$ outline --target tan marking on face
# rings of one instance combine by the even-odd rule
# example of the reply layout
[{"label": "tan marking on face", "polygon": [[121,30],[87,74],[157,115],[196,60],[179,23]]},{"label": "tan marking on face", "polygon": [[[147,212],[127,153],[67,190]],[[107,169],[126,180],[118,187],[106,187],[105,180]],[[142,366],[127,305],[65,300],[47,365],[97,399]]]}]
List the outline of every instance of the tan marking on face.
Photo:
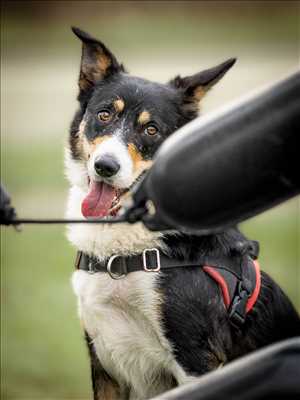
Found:
[{"label": "tan marking on face", "polygon": [[148,169],[152,166],[153,162],[152,160],[144,160],[141,154],[133,143],[129,143],[128,146],[128,151],[132,160],[134,168],[134,179],[136,179],[143,171]]},{"label": "tan marking on face", "polygon": [[97,146],[110,138],[111,137],[107,135],[103,135],[105,136],[97,137],[90,142],[88,142],[89,144],[89,156],[95,151]]},{"label": "tan marking on face", "polygon": [[87,160],[88,158],[87,144],[87,140],[84,133],[86,124],[86,121],[83,119],[80,124],[79,127],[77,134],[77,142],[76,144],[77,150],[83,160]]},{"label": "tan marking on face", "polygon": [[138,118],[138,122],[140,125],[144,125],[150,121],[151,117],[150,113],[147,111],[145,110],[141,112]]},{"label": "tan marking on face", "polygon": [[125,104],[124,100],[122,99],[118,99],[114,101],[113,104],[116,111],[117,112],[122,112],[124,110]]},{"label": "tan marking on face", "polygon": [[78,135],[79,137],[83,137],[84,135],[84,133],[86,125],[86,121],[87,120],[83,119],[80,124],[79,126]]},{"label": "tan marking on face", "polygon": [[[130,148],[135,147],[134,145],[130,144],[128,149],[130,154],[133,161],[134,169],[132,180],[134,182],[142,173],[142,172],[147,170],[153,165],[153,161],[151,160],[144,160],[140,157],[142,156],[135,157],[135,150],[130,150]],[[132,194],[129,190],[128,192],[127,192],[121,196],[120,202],[121,206],[125,206],[127,199],[131,198]]]},{"label": "tan marking on face", "polygon": [[153,161],[151,160],[143,160],[138,162],[137,161],[135,172],[135,179],[144,171],[149,169],[153,164]]},{"label": "tan marking on face", "polygon": [[82,120],[79,126],[78,135],[77,147],[78,151],[81,155],[83,160],[88,160],[93,152],[94,152],[97,146],[105,140],[109,138],[109,136],[105,135],[106,136],[98,137],[96,138],[91,141],[88,140],[84,132],[85,130],[86,125],[86,121]]},{"label": "tan marking on face", "polygon": [[138,163],[143,160],[142,157],[142,156],[133,143],[129,143],[128,146],[128,151],[131,158],[134,166],[134,171],[136,168],[137,163]]}]

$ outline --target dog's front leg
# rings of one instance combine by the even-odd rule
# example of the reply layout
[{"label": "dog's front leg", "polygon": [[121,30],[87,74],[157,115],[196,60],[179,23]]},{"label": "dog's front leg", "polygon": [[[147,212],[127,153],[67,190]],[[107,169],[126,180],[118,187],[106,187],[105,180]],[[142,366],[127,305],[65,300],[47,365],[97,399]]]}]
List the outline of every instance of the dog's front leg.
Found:
[{"label": "dog's front leg", "polygon": [[121,400],[121,394],[119,385],[109,376],[103,368],[97,356],[93,347],[92,341],[86,331],[85,336],[89,352],[91,364],[91,373],[93,392],[93,396],[94,400]]}]

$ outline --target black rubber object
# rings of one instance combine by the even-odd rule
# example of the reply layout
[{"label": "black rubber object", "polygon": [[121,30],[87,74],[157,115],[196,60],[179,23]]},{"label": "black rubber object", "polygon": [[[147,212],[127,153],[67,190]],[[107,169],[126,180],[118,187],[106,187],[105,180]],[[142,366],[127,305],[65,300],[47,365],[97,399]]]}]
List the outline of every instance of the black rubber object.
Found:
[{"label": "black rubber object", "polygon": [[270,346],[239,359],[220,369],[205,375],[191,384],[185,385],[173,390],[167,392],[151,400],[263,400],[295,400],[300,398],[300,337],[289,339]]},{"label": "black rubber object", "polygon": [[182,128],[167,140],[158,151],[154,164],[134,194],[135,209],[139,208],[150,199],[155,207],[155,213],[144,215],[143,220],[148,229],[161,230],[173,228],[206,234],[207,233],[220,230],[257,214],[298,194],[300,190],[299,167],[300,105],[300,73],[296,73],[288,78],[249,100],[241,102],[224,112],[212,114],[212,117],[201,117]]}]

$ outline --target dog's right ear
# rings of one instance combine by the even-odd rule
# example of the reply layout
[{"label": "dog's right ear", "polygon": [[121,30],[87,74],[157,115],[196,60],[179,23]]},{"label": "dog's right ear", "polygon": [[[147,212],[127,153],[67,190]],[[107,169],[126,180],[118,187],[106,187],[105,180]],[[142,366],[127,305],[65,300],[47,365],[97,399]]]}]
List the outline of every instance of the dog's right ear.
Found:
[{"label": "dog's right ear", "polygon": [[124,70],[123,66],[119,63],[115,57],[106,47],[103,43],[76,27],[72,27],[72,30],[77,37],[82,41],[82,52],[79,82],[79,86],[82,91],[85,91],[93,87],[97,81],[102,80],[113,74]]}]

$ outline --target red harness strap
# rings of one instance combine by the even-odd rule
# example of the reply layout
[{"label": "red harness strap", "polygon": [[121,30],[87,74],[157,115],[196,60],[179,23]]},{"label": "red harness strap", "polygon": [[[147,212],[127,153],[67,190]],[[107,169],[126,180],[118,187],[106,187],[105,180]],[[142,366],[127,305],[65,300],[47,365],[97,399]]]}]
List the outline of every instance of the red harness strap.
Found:
[{"label": "red harness strap", "polygon": [[220,266],[209,266],[207,265],[203,266],[203,270],[217,283],[221,290],[225,306],[228,311],[232,323],[237,326],[242,324],[245,320],[246,314],[250,312],[254,306],[260,293],[261,281],[261,275],[258,261],[247,257],[247,263],[243,267],[242,271],[242,276],[240,277],[233,271],[226,267]]},{"label": "red harness strap", "polygon": [[223,300],[226,307],[228,309],[231,303],[231,301],[227,284],[225,280],[222,276],[215,268],[216,267],[209,266],[205,266],[204,265],[203,270],[207,273],[217,282],[220,287],[223,296]]},{"label": "red harness strap", "polygon": [[256,282],[254,290],[252,294],[247,303],[246,311],[247,313],[251,311],[251,310],[254,306],[257,300],[258,296],[260,292],[261,284],[261,275],[260,268],[259,264],[257,260],[253,260],[253,264],[255,269],[256,277]]}]

